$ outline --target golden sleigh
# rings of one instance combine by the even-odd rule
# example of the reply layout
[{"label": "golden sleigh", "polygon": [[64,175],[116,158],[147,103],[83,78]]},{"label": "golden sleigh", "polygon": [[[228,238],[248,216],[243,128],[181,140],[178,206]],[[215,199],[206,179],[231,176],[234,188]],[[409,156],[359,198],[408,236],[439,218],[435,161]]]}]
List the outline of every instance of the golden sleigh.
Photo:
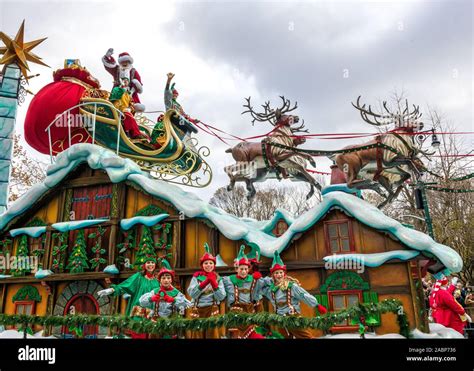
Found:
[{"label": "golden sleigh", "polygon": [[134,115],[141,131],[154,138],[159,145],[156,149],[148,143],[131,140],[123,130],[121,113],[106,99],[86,96],[81,99],[81,103],[78,107],[82,117],[88,122],[87,127],[93,143],[114,150],[119,156],[129,158],[135,162],[145,171],[155,178],[182,185],[197,187],[206,187],[212,179],[212,171],[209,165],[204,159],[210,152],[208,147],[202,146],[198,148],[197,138],[191,137],[191,133],[196,131],[189,122],[182,117],[174,110],[169,110],[165,112],[160,122],[154,123],[143,115]]}]

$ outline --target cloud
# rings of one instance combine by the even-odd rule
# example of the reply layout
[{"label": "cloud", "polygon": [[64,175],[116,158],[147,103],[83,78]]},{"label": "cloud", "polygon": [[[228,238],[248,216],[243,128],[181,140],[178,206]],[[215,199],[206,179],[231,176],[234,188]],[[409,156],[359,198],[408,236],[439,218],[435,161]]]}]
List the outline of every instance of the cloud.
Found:
[{"label": "cloud", "polygon": [[[255,106],[269,99],[276,106],[281,94],[299,103],[298,112],[311,132],[365,132],[373,129],[363,122],[349,103],[362,93],[364,101],[373,103],[386,98],[395,88],[406,90],[411,103],[437,107],[461,130],[472,130],[472,4],[468,1],[452,2],[390,1],[370,2],[341,1],[329,2],[156,2],[120,2],[0,2],[0,28],[10,34],[16,31],[22,19],[26,18],[26,39],[48,36],[48,40],[35,50],[54,69],[60,68],[65,58],[78,58],[102,83],[105,88],[110,88],[111,79],[101,65],[100,58],[110,46],[117,52],[129,51],[135,59],[135,65],[143,78],[145,90],[141,98],[149,110],[163,110],[163,91],[166,72],[175,72],[181,102],[188,114],[223,130],[241,136],[250,136],[267,132],[272,128],[261,123],[251,127],[249,117],[241,116],[243,97],[251,96]],[[228,180],[220,169],[233,161],[224,151],[228,146],[201,131],[198,135],[200,143],[211,148],[210,162],[216,176],[211,186],[197,193],[207,198]],[[31,80],[30,89],[35,92],[51,81],[51,70],[33,65],[32,71],[41,73],[41,77]],[[355,140],[337,141],[309,140],[304,147],[334,149],[350,144]],[[29,99],[19,110],[17,125],[20,133]],[[319,170],[328,171],[329,160],[317,158]]]}]

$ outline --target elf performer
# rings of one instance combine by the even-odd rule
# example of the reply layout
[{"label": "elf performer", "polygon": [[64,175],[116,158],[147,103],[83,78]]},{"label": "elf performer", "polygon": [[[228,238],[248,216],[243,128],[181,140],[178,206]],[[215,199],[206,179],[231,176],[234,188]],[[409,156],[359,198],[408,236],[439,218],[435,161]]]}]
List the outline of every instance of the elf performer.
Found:
[{"label": "elf performer", "polygon": [[[136,319],[147,318],[150,314],[150,309],[140,306],[139,299],[145,294],[159,287],[159,283],[154,274],[156,267],[156,261],[155,257],[147,257],[142,267],[142,271],[136,273],[121,283],[116,285],[111,285],[111,287],[97,292],[99,297],[111,295],[114,296],[120,296],[124,294],[130,295],[126,310],[126,315]],[[147,334],[140,334],[130,330],[129,333],[132,338],[137,338],[144,339],[148,337]]]},{"label": "elf performer", "polygon": [[[179,93],[175,87],[175,83],[170,84],[175,75],[175,74],[171,72],[167,74],[167,80],[165,88],[164,96],[165,110],[173,109],[181,115],[187,122],[192,124],[201,122],[197,119],[193,118],[186,113],[181,105],[177,100],[179,95]],[[194,127],[193,125],[190,126]]]},{"label": "elf performer", "polygon": [[[311,307],[317,307],[320,314],[326,313],[327,309],[318,303],[315,297],[310,294],[300,286],[297,280],[287,275],[286,267],[280,257],[278,251],[275,250],[274,257],[270,271],[271,277],[264,278],[265,285],[263,291],[264,296],[269,300],[278,315],[287,316],[301,316],[300,302],[302,301]],[[312,338],[314,337],[308,329],[301,329],[281,328],[277,330],[286,338]]]},{"label": "elf performer", "polygon": [[132,139],[146,139],[150,141],[151,139],[143,133],[141,132],[137,123],[134,116],[134,109],[132,99],[130,94],[129,85],[130,82],[128,78],[121,78],[121,85],[113,88],[110,95],[109,100],[113,103],[114,107],[123,113],[122,119],[124,130],[128,137]]},{"label": "elf performer", "polygon": [[[211,253],[209,245],[205,242],[205,253],[200,260],[200,265],[202,269],[196,272],[193,276],[187,291],[192,300],[191,318],[208,318],[220,314],[219,306],[221,301],[223,301],[226,295],[223,280],[215,271],[216,258]],[[212,328],[201,331],[193,331],[191,337],[196,339],[203,338],[219,338],[219,332],[218,328]]]},{"label": "elf performer", "polygon": [[[249,273],[250,263],[244,253],[245,246],[241,246],[239,253],[235,261],[236,274],[229,276],[223,277],[224,285],[226,291],[228,308],[230,312],[243,313],[255,313],[255,302],[261,301],[262,296],[261,291],[263,287],[263,278],[256,279]],[[256,325],[244,326],[229,329],[229,337],[236,338],[265,338],[261,333]]]},{"label": "elf performer", "polygon": [[[258,246],[254,245],[251,250],[247,257],[250,263],[249,274],[253,275],[254,280],[258,280],[263,277],[259,270],[261,253],[260,255],[260,249]],[[254,297],[254,307],[256,313],[264,312],[263,301],[263,295],[260,295],[260,297]]]},{"label": "elf performer", "polygon": [[141,296],[139,302],[142,307],[150,309],[151,311],[149,315],[152,320],[156,320],[158,318],[166,318],[174,316],[184,316],[186,308],[191,307],[191,302],[178,289],[173,286],[173,282],[175,278],[175,273],[171,268],[167,260],[162,260],[162,267],[157,276],[159,283],[159,287]]},{"label": "elf performer", "polygon": [[430,306],[432,310],[432,316],[435,322],[458,331],[460,334],[464,334],[464,328],[468,322],[472,322],[470,316],[466,313],[464,308],[457,302],[453,295],[457,278],[455,279],[453,284],[449,286],[449,279],[445,277],[437,281],[430,296]]}]

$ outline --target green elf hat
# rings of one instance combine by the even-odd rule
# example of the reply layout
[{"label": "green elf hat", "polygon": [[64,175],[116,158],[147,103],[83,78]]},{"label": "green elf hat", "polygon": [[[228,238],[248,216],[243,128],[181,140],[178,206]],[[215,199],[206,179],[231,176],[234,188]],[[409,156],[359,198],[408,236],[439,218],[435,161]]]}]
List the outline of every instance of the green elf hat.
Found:
[{"label": "green elf hat", "polygon": [[178,93],[178,92],[175,88],[175,83],[171,83],[173,84],[170,86],[170,91],[174,93],[174,92]]},{"label": "green elf hat", "polygon": [[142,259],[144,265],[145,263],[150,261],[155,263],[156,265],[157,261],[157,260],[155,256],[151,255],[148,255]]},{"label": "green elf hat", "polygon": [[163,274],[170,274],[174,280],[175,276],[175,272],[172,269],[169,263],[166,259],[162,259],[161,264],[161,268],[157,276],[159,280]]},{"label": "green elf hat", "polygon": [[238,256],[237,257],[234,261],[235,266],[237,267],[241,265],[245,265],[250,266],[250,263],[246,256],[244,252],[245,250],[245,246],[243,245],[241,245]]},{"label": "green elf hat", "polygon": [[111,93],[109,99],[111,102],[118,100],[120,100],[125,92],[125,89],[120,87],[117,87],[113,88]]},{"label": "green elf hat", "polygon": [[255,264],[260,264],[260,259],[261,255],[259,246],[254,244],[251,244],[250,247],[251,247],[251,251],[247,254],[247,258],[249,259],[250,263]]},{"label": "green elf hat", "polygon": [[210,260],[216,263],[216,259],[212,254],[211,250],[208,244],[206,242],[204,245],[205,249],[205,253],[200,259],[200,264],[201,266],[204,262],[205,261]]},{"label": "green elf hat", "polygon": [[270,273],[272,274],[277,270],[284,270],[286,273],[286,266],[283,262],[278,251],[275,251],[273,260],[272,265],[270,269]]}]

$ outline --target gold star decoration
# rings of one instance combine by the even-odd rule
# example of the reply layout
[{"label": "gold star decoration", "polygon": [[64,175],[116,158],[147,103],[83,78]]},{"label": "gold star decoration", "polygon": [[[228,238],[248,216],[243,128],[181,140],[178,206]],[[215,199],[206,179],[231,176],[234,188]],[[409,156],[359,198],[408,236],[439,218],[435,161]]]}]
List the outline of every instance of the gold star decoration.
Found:
[{"label": "gold star decoration", "polygon": [[31,50],[48,38],[44,38],[28,42],[24,42],[24,26],[25,22],[24,19],[14,39],[10,37],[3,32],[0,31],[0,39],[5,45],[5,47],[0,47],[0,55],[3,54],[3,56],[0,60],[0,65],[6,65],[16,63],[19,67],[23,76],[27,80],[31,77],[26,74],[29,70],[28,61],[34,63],[49,67],[48,65],[41,61],[40,57],[31,52]]}]

